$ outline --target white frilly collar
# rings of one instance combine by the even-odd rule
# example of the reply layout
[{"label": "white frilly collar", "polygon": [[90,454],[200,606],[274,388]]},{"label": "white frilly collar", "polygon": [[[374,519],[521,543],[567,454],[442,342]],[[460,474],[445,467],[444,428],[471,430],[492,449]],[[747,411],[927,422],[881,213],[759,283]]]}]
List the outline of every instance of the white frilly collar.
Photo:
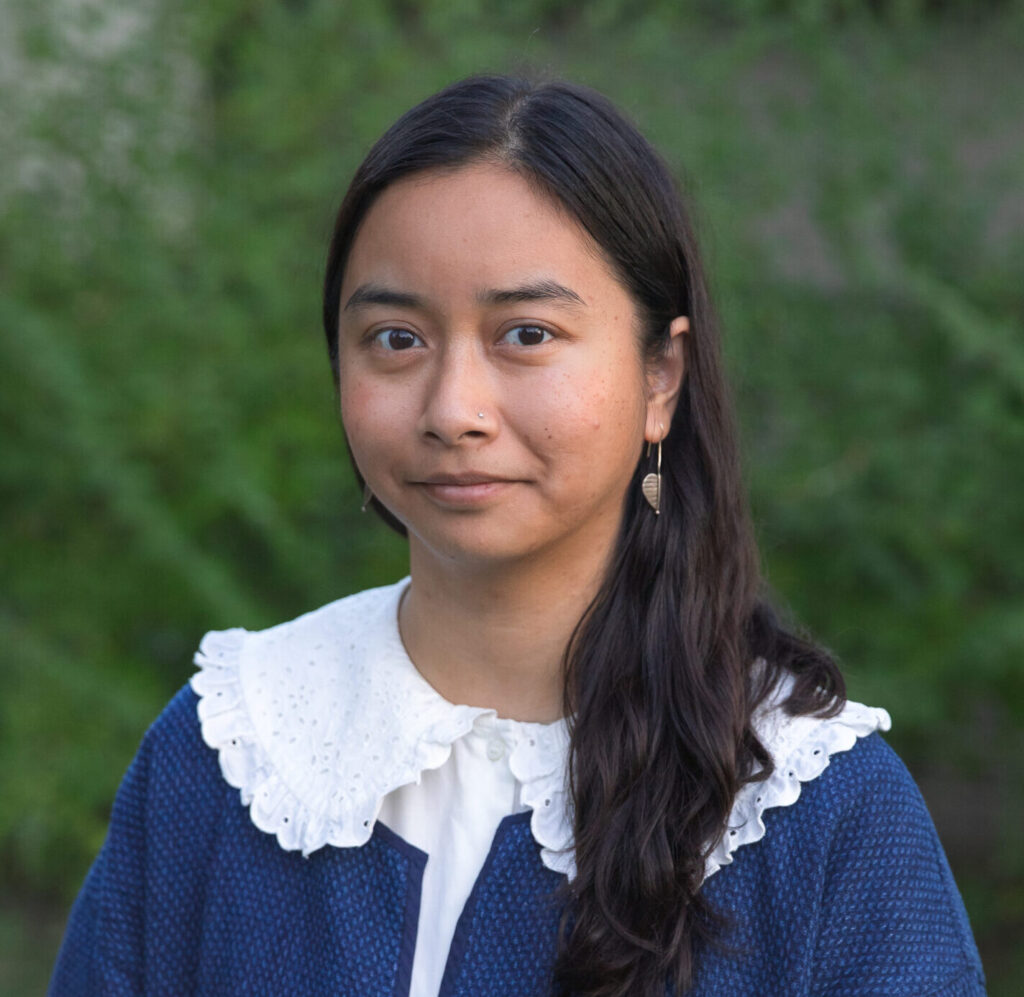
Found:
[{"label": "white frilly collar", "polygon": [[[238,790],[256,828],[275,835],[282,848],[309,854],[324,846],[355,847],[369,841],[384,796],[446,762],[455,741],[469,732],[479,717],[494,717],[496,711],[448,703],[421,677],[403,647],[397,624],[397,607],[408,580],[344,598],[284,624],[257,633],[238,628],[206,634],[194,659],[200,670],[192,678],[204,742],[218,753],[224,779]],[[819,776],[833,754],[850,749],[859,737],[891,727],[887,712],[850,702],[835,718],[789,717],[776,705],[786,696],[783,689],[755,716],[756,731],[776,762],[770,779],[746,785],[736,797],[724,836],[708,858],[705,877],[732,861],[734,849],[764,837],[763,813],[769,808],[790,805],[799,797],[801,784]],[[510,723],[514,744],[508,760],[524,805],[531,810],[531,829],[546,867],[573,876],[572,826],[566,780],[567,727],[564,722],[547,724]]]}]

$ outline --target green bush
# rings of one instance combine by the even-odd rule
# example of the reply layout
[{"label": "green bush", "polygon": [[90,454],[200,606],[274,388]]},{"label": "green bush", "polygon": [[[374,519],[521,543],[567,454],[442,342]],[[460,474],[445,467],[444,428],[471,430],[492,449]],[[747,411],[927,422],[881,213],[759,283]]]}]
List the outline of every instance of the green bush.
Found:
[{"label": "green bush", "polygon": [[[6,0],[0,122],[7,145],[0,190],[0,391],[4,662],[0,677],[0,846],[8,895],[69,899],[102,840],[112,795],[145,726],[191,671],[191,653],[205,629],[263,626],[405,571],[402,544],[358,511],[319,329],[318,281],[333,212],[350,174],[382,127],[414,101],[468,71],[524,69],[568,75],[605,91],[638,119],[696,198],[722,312],[766,574],[774,590],[845,662],[853,696],[891,709],[895,741],[918,774],[957,772],[988,788],[996,816],[1018,815],[1024,684],[1019,663],[1024,646],[1024,460],[1023,144],[1012,80],[1023,60],[1020,4],[748,0],[741,4],[448,0],[332,3],[327,0],[51,4]],[[1008,925],[1021,926],[1024,871],[1008,836],[1016,821],[998,819],[982,858],[957,865],[991,967],[1010,976]]]}]

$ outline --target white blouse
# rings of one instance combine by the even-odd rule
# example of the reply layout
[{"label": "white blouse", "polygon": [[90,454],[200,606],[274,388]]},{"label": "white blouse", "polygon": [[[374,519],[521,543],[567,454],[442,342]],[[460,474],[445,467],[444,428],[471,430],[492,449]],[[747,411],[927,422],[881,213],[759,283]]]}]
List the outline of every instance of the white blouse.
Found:
[{"label": "white blouse", "polygon": [[[567,729],[564,721],[543,725],[498,718],[494,710],[448,703],[422,678],[405,651],[398,631],[397,608],[409,580],[344,598],[280,626],[257,632],[236,629],[206,634],[194,661],[201,670],[192,678],[204,740],[218,752],[224,778],[239,791],[256,827],[275,835],[282,848],[308,854],[324,846],[357,847],[368,841],[378,820],[426,855],[410,997],[434,997],[438,992],[456,923],[489,850],[497,826],[505,816],[529,810],[531,829],[546,867],[573,877],[572,818],[566,783]],[[783,682],[753,720],[759,736],[774,758],[776,770],[768,780],[745,785],[735,799],[726,834],[707,859],[705,878],[730,862],[735,849],[764,837],[763,811],[797,801],[801,784],[819,776],[834,753],[850,749],[859,737],[891,727],[886,711],[849,702],[836,718],[790,717],[777,707],[789,691]]]}]

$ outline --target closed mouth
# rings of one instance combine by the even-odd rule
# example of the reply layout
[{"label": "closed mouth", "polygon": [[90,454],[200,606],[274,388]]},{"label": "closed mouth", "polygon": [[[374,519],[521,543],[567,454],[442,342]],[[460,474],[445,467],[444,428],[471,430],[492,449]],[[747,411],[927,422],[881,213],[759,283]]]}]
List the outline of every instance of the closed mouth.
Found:
[{"label": "closed mouth", "polygon": [[444,486],[465,487],[490,484],[507,483],[512,479],[487,475],[471,473],[444,475],[436,475],[413,482],[416,484]]},{"label": "closed mouth", "polygon": [[457,475],[436,475],[414,482],[414,486],[420,489],[434,501],[445,507],[456,508],[475,508],[488,505],[515,483],[515,479],[509,479],[487,475],[466,473]]}]

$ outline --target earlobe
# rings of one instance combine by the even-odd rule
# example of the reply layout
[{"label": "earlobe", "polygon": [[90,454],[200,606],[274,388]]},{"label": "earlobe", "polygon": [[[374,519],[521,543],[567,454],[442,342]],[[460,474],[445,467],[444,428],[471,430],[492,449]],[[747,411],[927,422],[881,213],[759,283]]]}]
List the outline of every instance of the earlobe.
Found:
[{"label": "earlobe", "polygon": [[650,394],[648,398],[645,440],[657,444],[666,434],[665,427],[670,425],[685,373],[686,354],[685,343],[690,324],[687,316],[676,316],[669,325],[669,335],[663,353],[649,373]]}]

